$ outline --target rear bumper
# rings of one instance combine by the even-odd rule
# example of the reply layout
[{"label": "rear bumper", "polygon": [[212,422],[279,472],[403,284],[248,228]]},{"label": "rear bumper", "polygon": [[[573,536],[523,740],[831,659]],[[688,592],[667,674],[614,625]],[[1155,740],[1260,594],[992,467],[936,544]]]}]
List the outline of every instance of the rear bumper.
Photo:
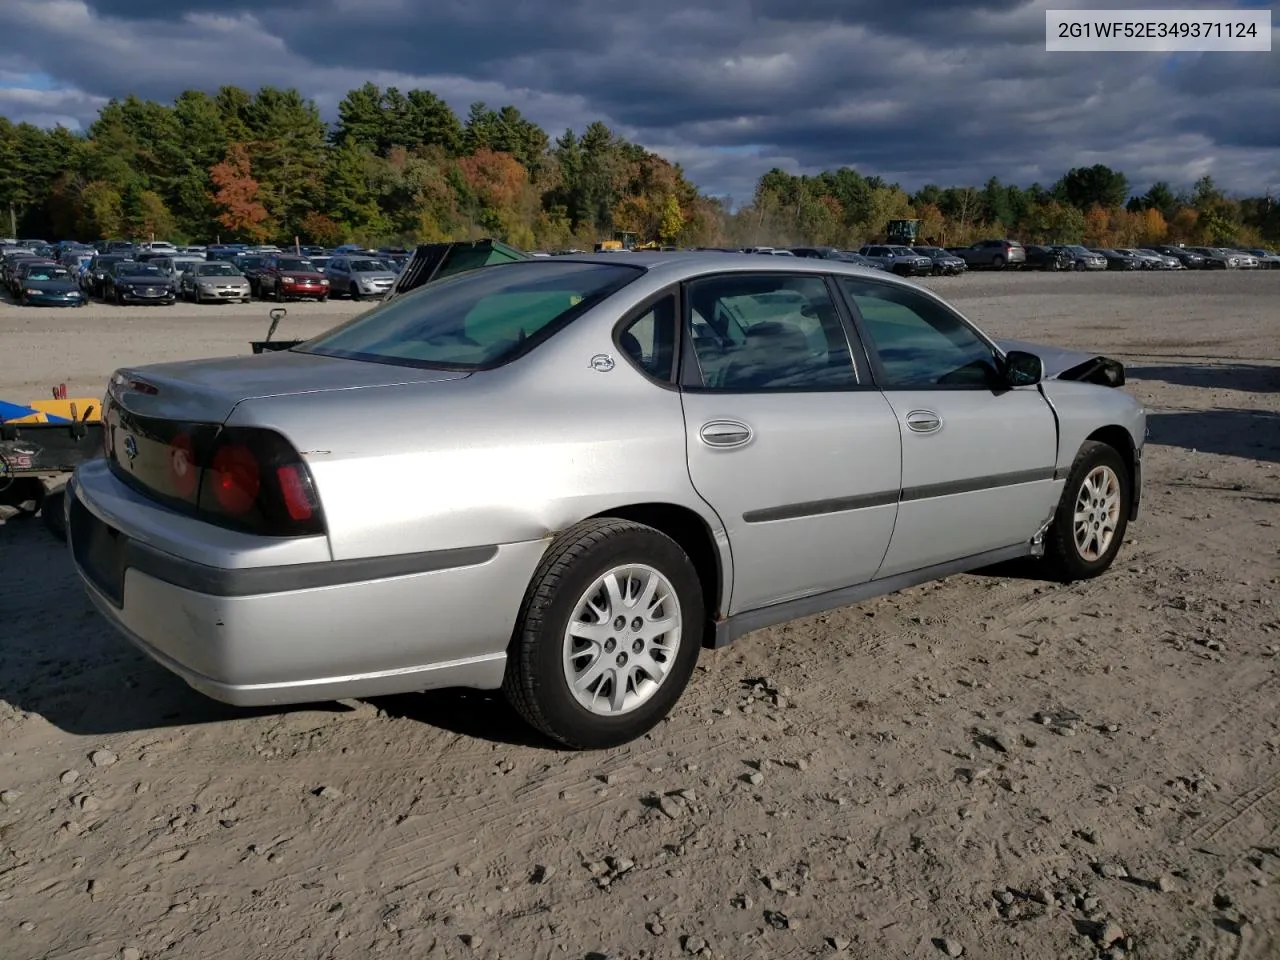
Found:
[{"label": "rear bumper", "polygon": [[[125,488],[100,461],[82,466],[67,487],[66,506],[71,556],[93,605],[130,641],[193,688],[217,700],[245,707],[383,695],[454,686],[493,689],[501,685],[507,648],[525,589],[546,547],[544,540],[370,560],[277,562],[280,556],[251,549],[264,538],[213,530],[228,561],[219,567],[176,552],[199,522],[178,516]],[[311,538],[294,553],[328,549],[324,538]],[[103,538],[114,543],[104,561]],[[119,578],[101,573],[110,567]]]}]

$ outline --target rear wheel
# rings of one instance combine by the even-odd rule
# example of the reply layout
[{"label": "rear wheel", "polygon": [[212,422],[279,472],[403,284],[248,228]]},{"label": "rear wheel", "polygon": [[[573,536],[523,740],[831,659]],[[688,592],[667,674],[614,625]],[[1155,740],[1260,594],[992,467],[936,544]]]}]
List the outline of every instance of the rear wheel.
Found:
[{"label": "rear wheel", "polygon": [[593,749],[616,746],[641,736],[668,714],[687,684],[698,655],[704,624],[704,603],[697,574],[685,552],[666,535],[646,525],[615,519],[587,520],[566,530],[551,546],[530,583],[509,652],[503,689],[508,699],[525,720],[548,736],[570,747]]},{"label": "rear wheel", "polygon": [[1002,269],[1005,265],[1005,257],[997,255],[992,261],[992,267],[995,269]]},{"label": "rear wheel", "polygon": [[1111,566],[1122,544],[1126,532],[1131,500],[1131,482],[1128,469],[1116,449],[1104,443],[1088,441],[1083,444],[1074,461],[1047,537],[1045,557],[1059,577],[1067,582],[1097,577]]}]

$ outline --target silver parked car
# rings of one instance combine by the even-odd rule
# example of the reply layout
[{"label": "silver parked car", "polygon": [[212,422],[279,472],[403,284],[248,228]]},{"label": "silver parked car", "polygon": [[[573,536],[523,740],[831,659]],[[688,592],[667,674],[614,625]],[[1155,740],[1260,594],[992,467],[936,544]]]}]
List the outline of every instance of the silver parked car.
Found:
[{"label": "silver parked car", "polygon": [[233,264],[222,261],[197,261],[181,274],[178,284],[178,296],[196,303],[220,301],[231,301],[250,302],[252,293],[249,280]]},{"label": "silver parked car", "polygon": [[355,301],[369,295],[380,297],[386,294],[396,282],[397,273],[381,260],[358,256],[335,256],[324,266],[324,272],[330,282],[330,289],[333,294],[345,294]]},{"label": "silver parked car", "polygon": [[722,646],[747,632],[1000,561],[1037,556],[1066,581],[1096,576],[1112,565],[1140,499],[1146,412],[1121,386],[1124,367],[1103,357],[994,342],[933,292],[880,272],[829,260],[714,253],[542,258],[478,268],[399,294],[317,338],[277,353],[125,368],[112,375],[103,409],[107,456],[77,470],[65,500],[73,561],[96,607],[141,648],[204,694],[238,705],[359,697],[453,686],[503,690],[523,716],[551,737],[578,748],[617,745],[650,730],[673,706],[691,676],[700,646]]}]

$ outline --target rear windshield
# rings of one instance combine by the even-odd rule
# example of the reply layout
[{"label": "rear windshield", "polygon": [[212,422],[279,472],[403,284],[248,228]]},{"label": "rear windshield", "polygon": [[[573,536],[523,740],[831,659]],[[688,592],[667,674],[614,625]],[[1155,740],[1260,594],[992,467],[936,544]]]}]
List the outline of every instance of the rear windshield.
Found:
[{"label": "rear windshield", "polygon": [[430,283],[413,292],[389,301],[298,348],[302,352],[412,366],[454,369],[478,369],[496,366],[544,340],[573,319],[643,274],[643,270],[633,266],[593,263],[538,260],[483,267]]}]

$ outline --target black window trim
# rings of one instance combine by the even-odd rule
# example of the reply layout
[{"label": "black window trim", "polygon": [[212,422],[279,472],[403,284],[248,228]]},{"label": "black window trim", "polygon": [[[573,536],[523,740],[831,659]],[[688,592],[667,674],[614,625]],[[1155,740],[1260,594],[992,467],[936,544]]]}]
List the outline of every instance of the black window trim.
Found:
[{"label": "black window trim", "polygon": [[[820,270],[798,270],[778,271],[764,270],[715,271],[684,279],[680,284],[679,311],[680,368],[677,381],[682,391],[696,395],[766,395],[862,392],[877,389],[869,372],[859,361],[859,348],[865,353],[860,333],[850,324],[851,316],[828,272]],[[693,352],[692,338],[684,335],[690,318],[691,302],[687,292],[688,285],[708,280],[739,277],[764,277],[793,278],[800,276],[823,280],[848,345],[850,362],[854,370],[856,383],[842,387],[823,386],[774,388],[765,390],[748,388],[732,389],[706,386],[702,379],[701,369]]]},{"label": "black window trim", "polygon": [[[841,280],[861,281],[882,288],[899,288],[896,284],[886,283],[878,278],[848,275],[839,275],[835,284],[839,298],[848,312],[862,344],[872,371],[872,378],[877,388],[885,393],[904,392],[967,392],[984,391],[994,394],[1007,392],[990,385],[944,384],[926,384],[906,386],[895,386],[891,384],[877,350],[873,346],[875,342],[855,301],[845,291]],[[998,365],[1004,361],[1004,352],[994,341],[979,330],[957,311],[939,297],[924,291],[903,287],[906,293],[928,299],[949,314],[992,351]]]},{"label": "black window trim", "polygon": [[[683,284],[674,283],[646,297],[635,307],[629,310],[612,326],[611,339],[619,354],[624,357],[630,366],[651,382],[664,389],[678,391],[683,342],[685,338],[683,332]],[[646,370],[621,345],[621,335],[650,311],[661,301],[669,297],[674,298],[674,339],[672,351],[671,366],[665,379]]]}]

